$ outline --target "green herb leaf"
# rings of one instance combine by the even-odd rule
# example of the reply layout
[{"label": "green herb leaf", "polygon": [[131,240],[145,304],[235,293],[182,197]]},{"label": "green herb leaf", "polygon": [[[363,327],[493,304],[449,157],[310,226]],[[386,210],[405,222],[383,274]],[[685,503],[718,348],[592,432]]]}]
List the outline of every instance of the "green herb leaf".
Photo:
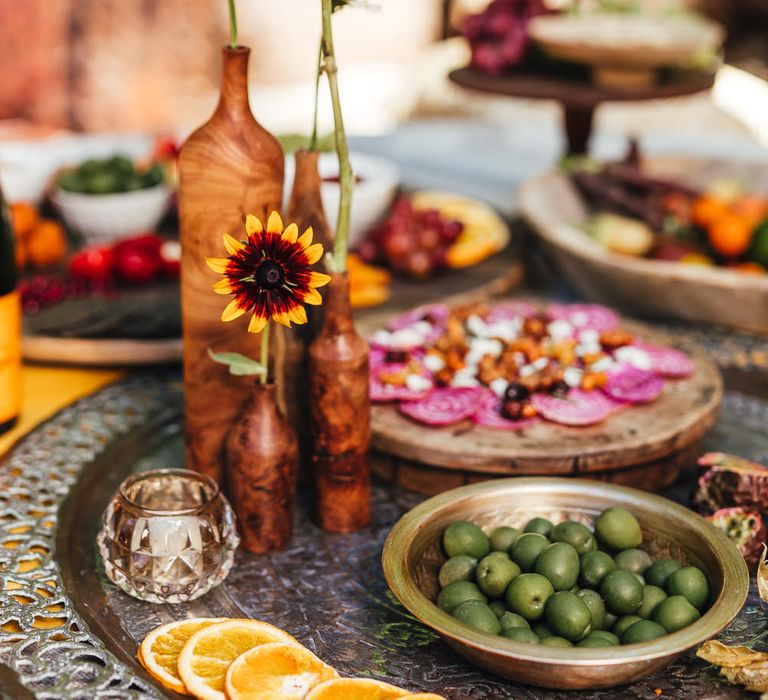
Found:
[{"label": "green herb leaf", "polygon": [[246,356],[239,353],[229,352],[215,353],[208,347],[208,354],[211,359],[218,363],[228,365],[230,374],[237,376],[264,375],[266,371],[264,365]]}]

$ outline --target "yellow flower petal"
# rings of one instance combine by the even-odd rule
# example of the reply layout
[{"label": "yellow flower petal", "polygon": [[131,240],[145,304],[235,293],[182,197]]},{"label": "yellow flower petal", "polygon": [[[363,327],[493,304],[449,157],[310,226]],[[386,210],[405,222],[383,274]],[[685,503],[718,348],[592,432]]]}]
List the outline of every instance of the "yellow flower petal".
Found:
[{"label": "yellow flower petal", "polygon": [[248,214],[246,217],[246,231],[248,235],[257,234],[261,233],[263,230],[263,226],[259,218],[252,214]]},{"label": "yellow flower petal", "polygon": [[289,328],[291,327],[289,315],[288,313],[273,313],[271,319],[282,325]]},{"label": "yellow flower petal", "polygon": [[233,289],[229,280],[225,278],[220,280],[213,285],[213,289],[216,293],[220,294],[225,295],[233,293]]},{"label": "yellow flower petal", "polygon": [[306,230],[301,236],[298,240],[299,245],[304,248],[306,248],[311,245],[313,238],[313,230],[311,226],[306,229]]},{"label": "yellow flower petal", "polygon": [[331,276],[320,272],[312,271],[310,274],[309,286],[315,288],[321,287],[326,285],[332,280]]},{"label": "yellow flower petal", "polygon": [[248,332],[253,333],[260,333],[265,327],[268,321],[267,317],[255,314],[251,317],[248,328]]},{"label": "yellow flower petal", "polygon": [[267,231],[271,233],[281,234],[283,230],[283,223],[281,217],[277,211],[273,211],[269,216],[267,227]]},{"label": "yellow flower petal", "polygon": [[305,310],[303,306],[299,305],[292,309],[289,313],[289,317],[291,322],[298,324],[304,324],[308,322],[308,318]]},{"label": "yellow flower petal", "polygon": [[231,300],[222,313],[221,318],[222,322],[228,322],[236,319],[245,314],[247,310],[240,306],[237,297],[236,299]]},{"label": "yellow flower petal", "polygon": [[228,258],[213,258],[205,257],[205,261],[209,268],[216,272],[220,274],[224,274],[230,261]]},{"label": "yellow flower petal", "polygon": [[230,255],[234,255],[245,247],[245,245],[230,235],[225,233],[223,236],[224,247]]},{"label": "yellow flower petal", "polygon": [[304,303],[314,305],[322,305],[323,299],[320,293],[316,289],[309,287],[305,293],[304,291],[303,301]]},{"label": "yellow flower petal", "polygon": [[306,248],[304,252],[308,259],[308,264],[313,264],[317,262],[322,257],[323,253],[323,247],[321,243],[316,243]]},{"label": "yellow flower petal", "polygon": [[286,227],[282,234],[282,239],[291,244],[295,243],[298,237],[298,226],[294,223]]}]

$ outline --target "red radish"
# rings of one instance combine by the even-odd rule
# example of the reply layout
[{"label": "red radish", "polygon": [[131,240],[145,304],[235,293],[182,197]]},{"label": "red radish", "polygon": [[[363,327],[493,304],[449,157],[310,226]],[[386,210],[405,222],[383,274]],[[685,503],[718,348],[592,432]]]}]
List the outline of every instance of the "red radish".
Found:
[{"label": "red radish", "polygon": [[511,321],[518,317],[534,317],[537,313],[537,309],[530,303],[523,301],[511,301],[504,302],[494,305],[485,318],[486,323],[491,324],[502,321]]},{"label": "red radish", "polygon": [[519,420],[511,420],[506,418],[501,415],[501,410],[502,404],[501,399],[490,391],[482,400],[472,419],[476,424],[484,427],[508,430],[518,430],[529,426],[537,422],[538,418],[525,419]]},{"label": "red radish", "polygon": [[603,390],[609,397],[617,401],[635,404],[648,403],[659,397],[663,390],[665,384],[664,380],[653,372],[644,370],[628,365],[624,365],[609,373],[607,383]]},{"label": "red radish", "polygon": [[609,308],[595,304],[551,304],[546,311],[551,319],[562,319],[581,329],[590,329],[600,331],[610,330],[616,327],[619,321],[618,315]]},{"label": "red radish", "polygon": [[419,400],[400,404],[399,409],[403,414],[418,422],[433,426],[443,426],[455,424],[471,417],[476,411],[485,394],[485,390],[481,388],[441,388],[433,391],[427,396]]},{"label": "red radish", "polygon": [[531,396],[531,403],[541,416],[553,422],[571,426],[582,426],[595,424],[604,420],[618,408],[617,403],[599,391],[585,391],[578,389],[572,389],[565,398],[558,398],[548,394],[536,393]]},{"label": "red radish", "polygon": [[69,264],[70,274],[77,280],[85,280],[91,282],[104,283],[112,279],[114,268],[114,259],[113,250],[109,247],[92,247],[83,249],[73,255]]},{"label": "red radish", "polygon": [[643,350],[649,356],[651,363],[651,371],[666,377],[673,378],[682,378],[690,376],[694,371],[693,363],[685,353],[671,348],[640,343],[634,343],[633,346]]}]

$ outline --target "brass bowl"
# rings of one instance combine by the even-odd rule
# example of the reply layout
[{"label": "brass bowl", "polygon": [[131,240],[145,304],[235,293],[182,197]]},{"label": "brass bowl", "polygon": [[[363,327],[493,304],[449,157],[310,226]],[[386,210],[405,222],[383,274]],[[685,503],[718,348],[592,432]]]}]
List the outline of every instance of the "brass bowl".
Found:
[{"label": "brass bowl", "polygon": [[[619,686],[661,669],[689,649],[718,634],[735,618],[747,598],[750,574],[739,552],[724,534],[696,514],[664,498],[637,490],[594,481],[557,478],[511,478],[484,482],[451,490],[425,501],[403,516],[386,538],[382,558],[385,577],[393,593],[410,612],[444,639],[449,646],[474,664],[505,678],[526,684],[559,689],[581,689]],[[643,546],[654,558],[667,556],[704,569],[712,589],[711,606],[700,619],[685,629],[650,642],[607,648],[552,648],[521,643],[472,629],[440,610],[434,602],[439,591],[437,573],[445,559],[440,542],[444,527],[457,520],[470,520],[487,530],[503,524],[521,527],[530,517],[543,516],[556,522],[568,518],[591,524],[596,515],[612,505],[626,508],[636,516],[644,532]]]}]

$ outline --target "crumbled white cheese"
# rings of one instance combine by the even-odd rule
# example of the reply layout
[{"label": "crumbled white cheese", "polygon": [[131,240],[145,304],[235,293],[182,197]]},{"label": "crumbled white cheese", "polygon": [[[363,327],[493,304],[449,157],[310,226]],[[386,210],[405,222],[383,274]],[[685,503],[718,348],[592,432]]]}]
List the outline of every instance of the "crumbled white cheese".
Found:
[{"label": "crumbled white cheese", "polygon": [[583,312],[575,312],[570,318],[574,326],[581,327],[587,324],[589,320],[589,316]]},{"label": "crumbled white cheese", "polygon": [[548,366],[550,361],[548,357],[540,357],[531,363],[534,368],[538,371],[542,370]]},{"label": "crumbled white cheese", "polygon": [[536,367],[532,364],[528,364],[523,366],[519,369],[519,377],[525,377],[530,376],[536,373]]},{"label": "crumbled white cheese", "polygon": [[595,345],[599,343],[600,336],[599,332],[593,329],[584,329],[579,332],[578,337],[579,341],[584,344],[589,345]]},{"label": "crumbled white cheese", "polygon": [[427,370],[434,373],[438,372],[445,367],[445,361],[440,355],[429,354],[424,357],[423,363]]},{"label": "crumbled white cheese", "polygon": [[498,397],[503,397],[505,393],[508,386],[508,381],[502,377],[500,377],[490,382],[489,387]]},{"label": "crumbled white cheese", "polygon": [[590,370],[596,372],[606,372],[614,365],[614,361],[608,356],[604,356],[595,362],[590,365]]},{"label": "crumbled white cheese", "polygon": [[553,340],[556,341],[567,339],[572,337],[573,333],[573,325],[562,319],[558,319],[551,322],[547,325],[547,331]]},{"label": "crumbled white cheese", "polygon": [[513,355],[513,359],[516,365],[516,366],[520,367],[526,364],[527,360],[526,356],[520,352],[515,352]]},{"label": "crumbled white cheese", "polygon": [[426,337],[433,333],[434,327],[428,322],[422,320],[411,326],[409,328],[420,334],[421,336]]},{"label": "crumbled white cheese", "polygon": [[513,324],[505,321],[499,321],[487,326],[487,337],[497,338],[510,343],[518,337],[520,329]]},{"label": "crumbled white cheese", "polygon": [[475,375],[474,370],[470,370],[465,368],[456,372],[451,382],[451,386],[456,387],[476,387],[481,385]]},{"label": "crumbled white cheese", "polygon": [[602,349],[600,345],[596,343],[583,343],[583,342],[575,347],[575,353],[578,357],[582,357],[586,355],[598,354],[602,352]]},{"label": "crumbled white cheese", "polygon": [[564,371],[563,376],[563,380],[569,387],[576,388],[580,387],[583,372],[580,368],[574,367],[567,367]]},{"label": "crumbled white cheese", "polygon": [[408,389],[415,392],[426,391],[432,388],[433,385],[430,379],[421,375],[411,374],[406,377],[405,383]]},{"label": "crumbled white cheese", "polygon": [[617,362],[629,364],[639,369],[650,370],[652,366],[652,362],[650,356],[642,349],[631,346],[624,346],[614,351],[614,357]]},{"label": "crumbled white cheese", "polygon": [[465,362],[468,364],[477,364],[486,355],[490,355],[497,358],[501,353],[503,349],[503,344],[498,339],[480,338],[474,338],[469,343],[469,350]]},{"label": "crumbled white cheese", "polygon": [[389,347],[394,348],[406,349],[422,345],[423,339],[419,333],[412,329],[407,328],[401,330],[395,331],[390,334],[389,341]]},{"label": "crumbled white cheese", "polygon": [[478,337],[486,337],[488,327],[483,319],[476,315],[472,315],[467,319],[466,324],[467,329],[474,335]]}]

